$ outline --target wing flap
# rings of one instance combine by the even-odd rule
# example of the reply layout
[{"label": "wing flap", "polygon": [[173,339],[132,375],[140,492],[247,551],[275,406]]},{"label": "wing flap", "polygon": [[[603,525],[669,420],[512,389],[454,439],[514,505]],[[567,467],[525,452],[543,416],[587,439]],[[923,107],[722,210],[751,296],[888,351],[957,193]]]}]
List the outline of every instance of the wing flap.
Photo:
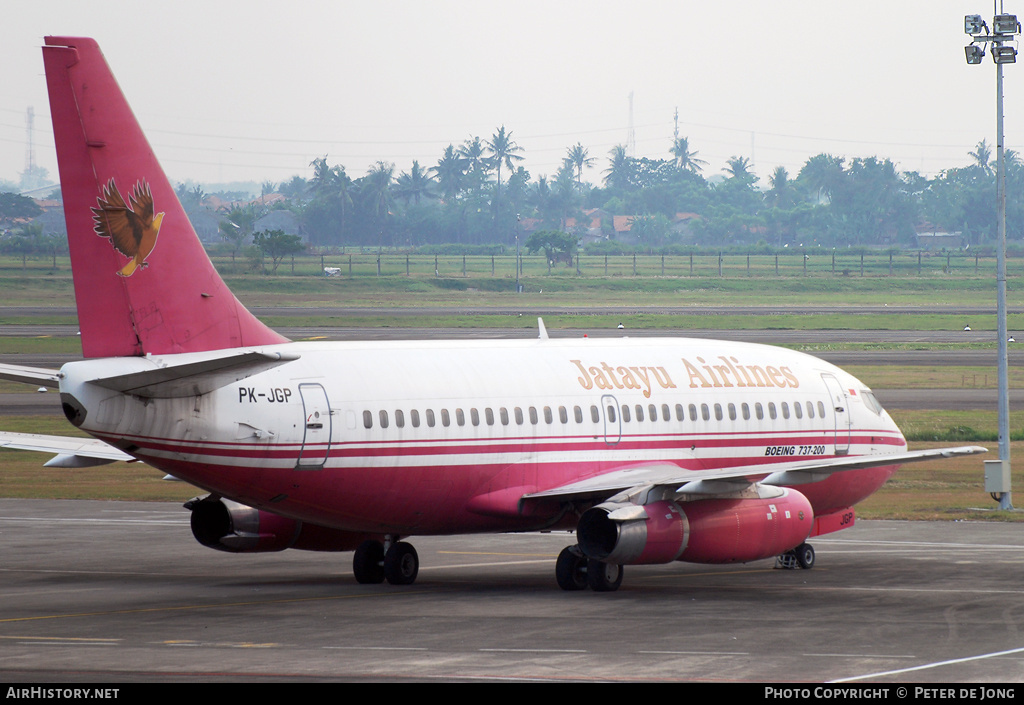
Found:
[{"label": "wing flap", "polygon": [[836,458],[780,463],[767,466],[762,464],[703,470],[688,470],[672,464],[652,464],[622,468],[579,481],[526,495],[523,499],[568,499],[590,497],[599,497],[640,487],[672,487],[678,493],[714,495],[742,489],[746,485],[756,482],[771,485],[792,485],[820,481],[837,472],[984,453],[988,449],[978,446],[962,446],[892,454]]}]

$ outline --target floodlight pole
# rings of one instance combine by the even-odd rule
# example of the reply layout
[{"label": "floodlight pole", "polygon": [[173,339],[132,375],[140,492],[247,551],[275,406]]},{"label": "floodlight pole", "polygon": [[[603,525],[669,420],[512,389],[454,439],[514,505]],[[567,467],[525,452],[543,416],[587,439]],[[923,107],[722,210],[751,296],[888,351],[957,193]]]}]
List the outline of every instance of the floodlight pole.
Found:
[{"label": "floodlight pole", "polygon": [[1008,356],[1007,351],[1008,337],[1006,303],[1006,225],[1005,221],[1006,187],[1003,123],[1003,82],[1002,63],[1015,63],[1017,53],[1015,48],[1004,45],[1016,41],[1016,37],[1020,32],[1020,26],[1015,16],[1004,14],[1001,0],[990,31],[979,15],[965,16],[965,32],[972,36],[972,42],[967,48],[967,60],[969,64],[980,63],[985,50],[976,51],[975,44],[989,45],[996,67],[996,124],[997,180],[996,187],[997,209],[997,305],[998,383],[999,391],[998,406],[999,450],[1001,473],[1005,481],[1005,487],[999,494],[999,509],[1012,509],[1010,486],[1010,464]]},{"label": "floodlight pole", "polygon": [[[997,220],[998,238],[997,263],[997,325],[998,347],[998,419],[999,457],[1006,469],[1005,473],[1009,476],[1010,458],[1008,380],[1008,341],[1006,297],[1006,179],[1004,150],[1003,117],[1003,75],[1001,63],[996,63],[997,125],[997,180],[996,189],[998,216]],[[999,509],[1012,509],[1011,493],[1008,487],[1006,492],[1001,493],[999,501]]]}]

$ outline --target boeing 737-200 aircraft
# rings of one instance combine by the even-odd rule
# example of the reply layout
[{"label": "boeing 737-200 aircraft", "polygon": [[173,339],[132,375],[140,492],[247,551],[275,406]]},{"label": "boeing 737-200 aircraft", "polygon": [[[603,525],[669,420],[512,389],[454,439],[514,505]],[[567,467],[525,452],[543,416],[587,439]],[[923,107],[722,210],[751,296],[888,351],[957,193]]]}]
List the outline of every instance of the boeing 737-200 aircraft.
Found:
[{"label": "boeing 737-200 aircraft", "polygon": [[94,40],[48,37],[43,52],[68,232],[84,359],[53,370],[4,365],[2,378],[58,387],[66,419],[95,439],[3,434],[4,446],[55,452],[49,465],[80,466],[134,458],[210,492],[188,503],[194,536],[204,545],[231,552],[307,550],[354,551],[354,576],[360,583],[412,584],[420,564],[407,536],[574,529],[577,543],[564,549],[554,565],[562,589],[616,590],[626,565],[676,562],[731,563],[777,557],[791,567],[811,568],[815,558],[807,538],[851,527],[855,504],[879,488],[901,463],[985,451],[973,446],[907,453],[905,438],[866,386],[841,369],[810,356],[776,347],[693,339],[550,339],[542,327],[536,340],[357,342],[290,342],[253,317],[228,290],[206,255]]}]

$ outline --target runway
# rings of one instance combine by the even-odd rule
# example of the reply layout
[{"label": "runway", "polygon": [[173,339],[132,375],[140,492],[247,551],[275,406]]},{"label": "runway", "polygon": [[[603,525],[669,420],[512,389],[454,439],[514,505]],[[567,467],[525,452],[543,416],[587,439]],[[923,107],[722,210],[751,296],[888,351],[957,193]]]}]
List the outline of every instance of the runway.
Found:
[{"label": "runway", "polygon": [[726,566],[671,565],[627,568],[624,584],[616,593],[565,593],[554,584],[554,556],[573,539],[561,533],[412,539],[422,557],[420,577],[412,587],[358,585],[351,576],[350,554],[222,554],[199,546],[190,536],[187,511],[174,504],[0,499],[0,533],[4,547],[0,593],[0,682],[41,684],[53,682],[376,681],[648,681],[902,683],[1014,683],[1024,678],[1024,543],[1020,524],[863,521],[850,530],[813,540],[818,556],[813,571],[773,570],[772,561]]}]

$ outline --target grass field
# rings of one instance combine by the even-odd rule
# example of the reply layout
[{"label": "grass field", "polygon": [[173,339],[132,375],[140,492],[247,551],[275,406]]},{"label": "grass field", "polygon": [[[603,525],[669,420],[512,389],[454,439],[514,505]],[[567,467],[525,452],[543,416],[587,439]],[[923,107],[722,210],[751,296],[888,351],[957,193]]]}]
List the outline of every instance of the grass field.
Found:
[{"label": "grass field", "polygon": [[[775,255],[751,255],[749,270],[745,254],[725,254],[720,276],[717,254],[695,254],[692,274],[687,254],[667,257],[655,256],[637,256],[635,275],[632,256],[610,257],[607,271],[602,257],[582,257],[579,271],[560,265],[549,270],[542,256],[523,256],[522,294],[515,295],[515,254],[470,257],[410,255],[407,275],[405,254],[383,254],[379,276],[376,253],[305,255],[283,264],[275,275],[251,274],[242,258],[214,257],[214,262],[242,303],[252,306],[366,305],[381,306],[508,305],[514,301],[524,305],[694,305],[806,305],[875,304],[932,306],[939,305],[994,306],[994,258],[952,255],[948,271],[945,256],[922,254],[920,270],[917,252],[896,254],[890,274],[888,252],[867,253],[863,277],[860,272],[860,254],[837,254],[837,269],[832,270],[831,253],[808,254],[806,270],[799,252],[779,256],[779,270],[775,270]],[[68,259],[26,259],[0,256],[0,288],[3,305],[70,305],[74,301]],[[1008,259],[1008,282],[1024,277],[1024,259]],[[1024,306],[1024,290],[1008,285],[1008,305]],[[324,277],[320,264],[341,267],[342,277]]]}]

